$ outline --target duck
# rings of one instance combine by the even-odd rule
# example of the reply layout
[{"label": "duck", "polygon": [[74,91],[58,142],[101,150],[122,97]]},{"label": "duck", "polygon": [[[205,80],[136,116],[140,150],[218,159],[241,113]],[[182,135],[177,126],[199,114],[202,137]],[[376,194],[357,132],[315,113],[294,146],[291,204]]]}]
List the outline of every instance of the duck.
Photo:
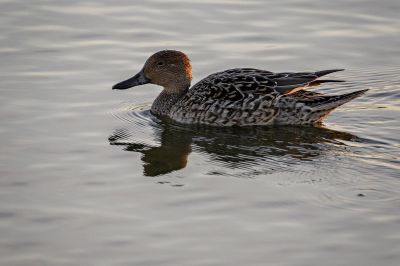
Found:
[{"label": "duck", "polygon": [[361,90],[339,95],[328,95],[310,91],[305,89],[329,82],[342,82],[338,80],[323,80],[318,78],[344,69],[334,69],[311,72],[285,72],[275,73],[270,71],[252,68],[234,68],[214,73],[201,80],[191,87],[192,75],[192,68],[189,57],[184,52],[173,50],[163,50],[153,54],[149,57],[140,71],[132,77],[113,86],[112,90],[122,90],[149,83],[162,86],[163,90],[154,101],[151,107],[150,112],[157,117],[171,119],[177,123],[217,126],[234,126],[301,125],[317,125],[322,123],[329,113],[338,107],[364,94],[368,89]]}]

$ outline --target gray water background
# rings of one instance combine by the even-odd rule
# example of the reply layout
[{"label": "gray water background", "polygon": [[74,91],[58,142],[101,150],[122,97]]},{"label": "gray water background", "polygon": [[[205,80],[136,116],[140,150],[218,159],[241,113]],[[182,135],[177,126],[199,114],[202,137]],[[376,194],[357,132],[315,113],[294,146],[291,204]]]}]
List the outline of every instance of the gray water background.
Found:
[{"label": "gray water background", "polygon": [[[0,125],[0,265],[333,265],[400,265],[400,146],[399,142],[400,88],[400,2],[396,0],[372,1],[303,1],[299,0],[265,1],[256,0],[176,1],[148,1],[0,0]],[[136,73],[150,54],[163,49],[183,50],[192,60],[195,82],[213,72],[235,67],[254,67],[276,71],[310,71],[333,68],[347,69],[330,76],[348,82],[322,86],[315,91],[334,94],[369,88],[368,93],[333,112],[320,129],[288,127],[281,128],[219,129],[184,127],[159,121],[148,113],[148,108],[161,89],[151,84],[124,91],[111,91],[112,85]]]}]

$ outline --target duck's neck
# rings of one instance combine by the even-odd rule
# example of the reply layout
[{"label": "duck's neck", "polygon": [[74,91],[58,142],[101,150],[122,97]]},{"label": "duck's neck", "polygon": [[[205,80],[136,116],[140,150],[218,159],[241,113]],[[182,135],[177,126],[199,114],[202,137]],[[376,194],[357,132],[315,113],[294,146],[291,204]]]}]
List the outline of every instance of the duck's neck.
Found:
[{"label": "duck's neck", "polygon": [[151,108],[151,112],[156,115],[161,116],[168,116],[171,109],[177,102],[180,98],[181,98],[187,93],[188,89],[189,88],[187,88],[177,91],[172,91],[165,89],[162,91],[154,101]]}]

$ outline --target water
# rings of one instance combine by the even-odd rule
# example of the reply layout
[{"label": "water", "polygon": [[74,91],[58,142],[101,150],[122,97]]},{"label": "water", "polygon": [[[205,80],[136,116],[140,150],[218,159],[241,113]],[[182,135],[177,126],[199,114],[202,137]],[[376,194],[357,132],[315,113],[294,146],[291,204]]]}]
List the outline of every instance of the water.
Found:
[{"label": "water", "polygon": [[[2,140],[0,159],[0,265],[342,265],[398,265],[400,260],[400,155],[399,133],[400,97],[399,58],[400,36],[399,1],[240,1],[228,0],[206,1],[43,1],[2,1],[0,5],[0,79],[0,136]],[[369,88],[368,94],[345,105],[330,115],[322,128],[287,127],[281,128],[223,129],[181,126],[162,122],[149,115],[148,108],[160,89],[150,84],[125,91],[110,91],[113,84],[136,73],[150,54],[161,49],[178,49],[186,52],[192,60],[195,82],[212,72],[234,67],[254,67],[277,71],[303,71],[346,67],[346,72],[334,73],[331,78],[346,79],[346,83],[319,87],[318,92],[340,93]]]}]

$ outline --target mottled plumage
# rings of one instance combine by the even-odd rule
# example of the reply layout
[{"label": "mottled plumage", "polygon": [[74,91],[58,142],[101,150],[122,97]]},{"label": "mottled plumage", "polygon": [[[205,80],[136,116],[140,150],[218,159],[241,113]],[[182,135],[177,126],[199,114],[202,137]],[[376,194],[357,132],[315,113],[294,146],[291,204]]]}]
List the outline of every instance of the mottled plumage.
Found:
[{"label": "mottled plumage", "polygon": [[190,124],[205,124],[219,126],[240,126],[280,124],[285,125],[310,125],[319,123],[335,108],[363,94],[366,90],[335,96],[328,96],[313,92],[306,91],[302,89],[326,82],[333,82],[337,80],[316,80],[320,77],[342,69],[338,69],[310,72],[292,73],[294,72],[274,73],[269,71],[249,68],[236,68],[212,74],[200,81],[189,89],[191,78],[191,68],[188,57],[179,51],[166,51],[157,52],[147,61],[142,71],[132,78],[114,86],[115,89],[122,89],[150,82],[164,86],[164,90],[153,103],[151,110],[155,115],[168,117],[178,122]]}]

